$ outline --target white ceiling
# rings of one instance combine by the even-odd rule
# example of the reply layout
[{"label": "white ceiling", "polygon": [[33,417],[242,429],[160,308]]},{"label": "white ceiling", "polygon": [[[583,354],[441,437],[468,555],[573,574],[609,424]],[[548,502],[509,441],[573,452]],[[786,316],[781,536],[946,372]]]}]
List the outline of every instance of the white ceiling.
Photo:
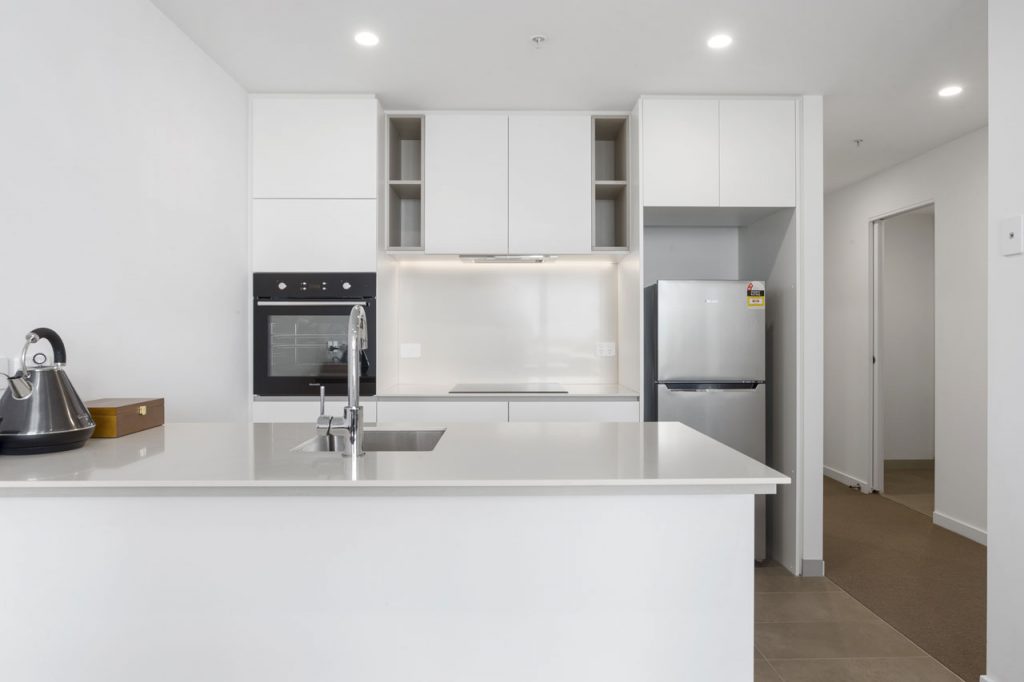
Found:
[{"label": "white ceiling", "polygon": [[[987,118],[987,21],[985,0],[514,0],[152,0],[161,9],[246,88],[255,92],[374,92],[388,109],[629,109],[640,94],[825,94],[826,189],[841,187],[985,125]],[[706,37],[727,30],[736,40],[730,49],[715,53],[705,46]],[[355,46],[352,35],[365,27],[380,33],[381,45],[371,49]],[[961,97],[943,101],[935,95],[939,87],[955,81],[966,88]],[[540,32],[549,38],[543,49],[534,49],[529,37]]]}]

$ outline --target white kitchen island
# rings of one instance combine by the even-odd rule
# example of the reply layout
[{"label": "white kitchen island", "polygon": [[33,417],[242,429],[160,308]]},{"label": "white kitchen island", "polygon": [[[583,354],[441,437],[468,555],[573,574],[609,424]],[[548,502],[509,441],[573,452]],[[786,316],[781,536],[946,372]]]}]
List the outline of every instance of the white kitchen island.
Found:
[{"label": "white kitchen island", "polygon": [[304,681],[403,682],[619,682],[748,681],[753,679],[753,495],[770,493],[790,479],[679,423],[501,423],[450,425],[432,452],[374,452],[355,460],[333,453],[297,453],[290,450],[313,434],[311,425],[175,424],[114,440],[93,440],[76,452],[0,458],[0,668],[3,678],[23,682]]}]

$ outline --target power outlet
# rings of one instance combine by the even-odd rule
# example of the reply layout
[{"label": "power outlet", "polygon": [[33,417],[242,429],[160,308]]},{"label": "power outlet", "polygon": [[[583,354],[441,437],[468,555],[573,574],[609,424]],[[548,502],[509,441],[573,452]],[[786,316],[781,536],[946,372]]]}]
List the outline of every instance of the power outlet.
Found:
[{"label": "power outlet", "polygon": [[1024,215],[1020,215],[1009,218],[1002,219],[999,223],[999,237],[1001,253],[1004,256],[1009,256],[1018,255],[1024,253]]},{"label": "power outlet", "polygon": [[616,344],[613,342],[599,342],[597,345],[597,357],[614,357],[616,354]]},{"label": "power outlet", "polygon": [[400,357],[404,359],[413,358],[421,358],[421,344],[417,343],[402,343],[400,346]]}]

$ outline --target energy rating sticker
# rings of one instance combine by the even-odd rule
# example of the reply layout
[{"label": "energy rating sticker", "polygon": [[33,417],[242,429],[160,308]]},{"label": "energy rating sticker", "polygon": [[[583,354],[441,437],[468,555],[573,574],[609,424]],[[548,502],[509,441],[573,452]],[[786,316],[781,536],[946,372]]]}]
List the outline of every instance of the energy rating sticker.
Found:
[{"label": "energy rating sticker", "polygon": [[746,304],[748,308],[764,308],[765,304],[765,283],[762,281],[748,281],[746,288]]}]

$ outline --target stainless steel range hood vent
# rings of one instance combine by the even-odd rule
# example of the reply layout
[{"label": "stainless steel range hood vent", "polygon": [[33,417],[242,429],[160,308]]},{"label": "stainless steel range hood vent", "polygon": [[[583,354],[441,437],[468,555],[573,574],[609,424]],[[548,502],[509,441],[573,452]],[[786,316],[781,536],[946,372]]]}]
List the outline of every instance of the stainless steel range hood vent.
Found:
[{"label": "stainless steel range hood vent", "polygon": [[539,263],[557,260],[558,256],[537,254],[538,255],[460,255],[459,258],[462,262],[471,263]]}]

